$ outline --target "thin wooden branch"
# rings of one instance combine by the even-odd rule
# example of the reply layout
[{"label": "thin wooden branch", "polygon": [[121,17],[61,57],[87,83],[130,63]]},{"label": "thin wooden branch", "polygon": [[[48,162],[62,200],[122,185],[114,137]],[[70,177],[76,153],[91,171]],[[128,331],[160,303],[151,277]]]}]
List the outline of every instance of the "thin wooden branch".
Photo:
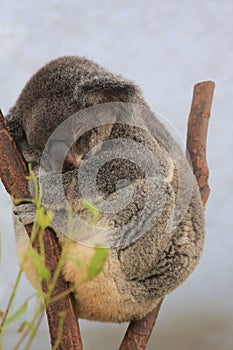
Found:
[{"label": "thin wooden branch", "polygon": [[[0,110],[0,177],[8,193],[15,198],[18,199],[30,197],[30,193],[28,189],[28,181],[25,179],[28,174],[26,163],[18,150],[12,138],[9,134],[6,128],[4,118]],[[50,333],[51,343],[53,347],[58,337],[59,321],[59,316],[62,311],[65,317],[64,322],[60,345],[57,348],[57,350],[82,350],[82,345],[79,328],[78,321],[74,313],[72,305],[72,295],[69,295],[49,305],[46,309]],[[53,277],[53,275],[60,258],[61,249],[55,234],[51,228],[47,228],[45,232],[43,238],[45,250],[45,262]],[[55,287],[52,296],[58,295],[62,292],[66,291],[68,287],[62,276],[60,274]],[[32,225],[26,225],[25,227],[29,236],[31,235]],[[39,241],[36,239],[33,245],[39,252]],[[43,288],[45,292],[47,291],[45,284]]]},{"label": "thin wooden branch", "polygon": [[155,309],[142,319],[138,321],[134,321],[130,323],[127,330],[123,340],[120,346],[119,350],[138,350],[145,349],[156,322],[163,299],[161,299]]},{"label": "thin wooden branch", "polygon": [[213,96],[215,84],[211,81],[205,81],[207,82],[202,82],[195,85],[194,88],[193,98],[188,122],[187,141],[187,149],[189,153],[191,160],[193,168],[194,173],[197,179],[201,194],[204,206],[206,206],[208,198],[210,193],[210,189],[208,183],[209,172],[206,157],[207,133]]},{"label": "thin wooden branch", "polygon": [[[207,81],[196,84],[194,88],[193,98],[188,122],[187,141],[187,149],[189,153],[193,168],[193,171],[197,179],[201,194],[203,205],[206,206],[210,191],[208,183],[208,177],[209,173],[206,156],[207,133],[214,88],[215,84],[211,81]],[[154,310],[141,320],[136,322],[131,322],[129,326],[119,349],[120,350],[145,350],[149,339],[154,327],[163,300],[163,298],[159,305]]]}]

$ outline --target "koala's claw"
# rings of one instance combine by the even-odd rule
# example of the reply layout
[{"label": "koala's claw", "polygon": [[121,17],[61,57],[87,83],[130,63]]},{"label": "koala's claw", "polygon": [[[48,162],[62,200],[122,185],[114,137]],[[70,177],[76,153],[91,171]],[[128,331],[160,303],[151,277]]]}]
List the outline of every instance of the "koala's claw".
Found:
[{"label": "koala's claw", "polygon": [[14,204],[13,209],[13,215],[24,225],[30,224],[34,222],[36,208],[34,204],[32,203],[26,203],[15,206]]}]

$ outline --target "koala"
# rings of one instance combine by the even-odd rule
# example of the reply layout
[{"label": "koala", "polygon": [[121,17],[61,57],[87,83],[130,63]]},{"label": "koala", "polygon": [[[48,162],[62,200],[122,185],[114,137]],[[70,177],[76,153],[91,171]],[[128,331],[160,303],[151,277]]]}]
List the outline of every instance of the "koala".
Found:
[{"label": "koala", "polygon": [[[88,59],[76,56],[66,56],[51,61],[33,75],[22,91],[17,101],[6,116],[7,126],[26,161],[32,164],[32,167],[38,177],[45,148],[47,156],[42,175],[49,180],[42,185],[43,193],[47,193],[47,197],[44,201],[46,208],[54,210],[56,221],[61,225],[51,224],[62,246],[66,239],[70,240],[67,250],[63,273],[65,280],[76,286],[75,292],[77,317],[105,322],[127,322],[140,319],[149,313],[163,297],[184,282],[198,264],[203,248],[205,232],[204,212],[198,186],[189,164],[177,143],[151,110],[146,102],[140,89],[135,83],[119,75],[112,73]],[[97,189],[92,198],[95,205],[101,208],[101,218],[92,227],[88,226],[80,239],[65,238],[64,233],[67,229],[61,192],[67,199],[74,177],[76,181],[69,200],[75,212],[85,220],[86,212],[79,203],[83,196],[80,186],[83,178],[88,192],[93,186]],[[23,224],[33,222],[32,214],[23,207],[20,220],[16,212],[14,216],[18,257],[21,262],[29,243]],[[87,267],[96,249],[92,240],[93,233],[95,242],[109,245],[109,254],[101,272],[92,279],[85,280]],[[29,260],[25,265],[26,275],[32,284],[36,286],[37,276],[32,264]],[[67,124],[62,133],[51,137],[57,128],[76,114],[75,124]],[[110,210],[117,199],[120,204],[117,210]],[[98,159],[98,172],[92,159]],[[74,259],[80,260],[80,267],[74,264]],[[107,228],[108,236],[101,241]],[[84,118],[86,111],[90,112],[87,119]],[[127,199],[126,204],[120,205]],[[76,224],[74,220],[73,230]]]}]

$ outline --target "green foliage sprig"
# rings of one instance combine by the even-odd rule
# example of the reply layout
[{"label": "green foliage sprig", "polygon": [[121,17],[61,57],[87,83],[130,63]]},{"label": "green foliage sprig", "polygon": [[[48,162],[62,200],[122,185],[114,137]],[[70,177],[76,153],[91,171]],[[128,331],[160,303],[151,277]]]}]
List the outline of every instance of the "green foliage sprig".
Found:
[{"label": "green foliage sprig", "polygon": [[[68,237],[63,245],[60,259],[53,276],[51,274],[45,263],[45,252],[43,240],[43,235],[46,228],[51,224],[54,214],[51,210],[45,210],[42,204],[42,188],[30,166],[28,181],[32,181],[34,188],[34,198],[24,198],[19,200],[11,199],[16,206],[26,202],[35,204],[35,216],[29,244],[22,261],[6,307],[4,311],[0,311],[0,350],[2,350],[3,339],[8,326],[14,324],[15,321],[23,317],[28,308],[30,301],[36,298],[37,301],[34,313],[30,321],[24,319],[19,326],[18,331],[21,335],[19,339],[12,350],[22,349],[21,346],[23,344],[25,350],[29,350],[43,318],[45,308],[50,304],[76,289],[79,285],[73,285],[63,293],[52,298],[52,294],[58,278],[67,259],[67,249],[71,240]],[[35,269],[38,282],[36,288],[36,292],[29,297],[12,313],[13,305],[21,280],[25,265],[28,259],[30,259]],[[87,268],[87,278],[81,282],[86,282],[100,273],[108,256],[109,252],[107,248],[96,247],[93,255]],[[92,223],[98,219],[100,215],[99,210],[86,200],[84,198],[82,202],[85,208],[91,213],[93,218]],[[65,315],[61,313],[59,321],[58,338],[52,350],[56,350],[60,343],[64,320]],[[37,234],[39,238],[40,251],[39,253],[32,247]],[[79,268],[82,264],[77,258],[74,262],[70,256],[70,260]],[[43,282],[47,284],[47,292],[44,292],[41,287]]]}]

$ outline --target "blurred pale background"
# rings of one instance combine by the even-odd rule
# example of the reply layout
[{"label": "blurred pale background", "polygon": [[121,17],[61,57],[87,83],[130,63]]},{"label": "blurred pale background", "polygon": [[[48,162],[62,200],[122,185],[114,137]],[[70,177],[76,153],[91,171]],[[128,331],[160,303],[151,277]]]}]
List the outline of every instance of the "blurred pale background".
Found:
[{"label": "blurred pale background", "polygon": [[[161,113],[174,125],[181,136],[185,139],[187,119],[190,106],[193,85],[197,82],[210,79],[216,81],[216,88],[209,131],[208,146],[208,158],[210,170],[210,183],[212,191],[207,210],[207,235],[204,253],[200,265],[188,281],[166,298],[161,311],[158,323],[148,346],[149,350],[208,350],[229,350],[233,348],[233,300],[232,296],[233,280],[233,213],[233,78],[233,2],[229,0],[173,0],[141,1],[137,0],[99,1],[60,1],[0,0],[0,106],[5,114],[15,101],[19,93],[31,75],[42,65],[53,58],[68,54],[84,55],[110,69],[136,81],[142,88],[151,107]],[[0,221],[2,237],[2,259],[0,267],[0,308],[4,308],[18,269],[10,210],[10,200],[1,186],[1,200]],[[92,322],[80,321],[85,349],[117,349],[127,324],[119,325],[103,324]],[[46,320],[44,320],[37,338],[31,349],[49,349]],[[19,292],[18,303],[33,292],[25,278]],[[11,329],[5,341],[4,350],[13,349],[16,331]]]}]

